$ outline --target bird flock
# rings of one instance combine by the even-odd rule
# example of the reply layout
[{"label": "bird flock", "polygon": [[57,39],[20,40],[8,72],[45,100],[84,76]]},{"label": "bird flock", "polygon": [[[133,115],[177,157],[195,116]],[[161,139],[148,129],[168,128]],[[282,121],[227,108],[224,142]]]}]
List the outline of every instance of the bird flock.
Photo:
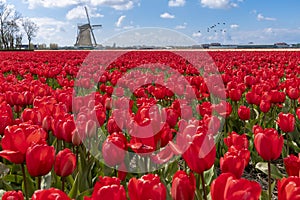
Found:
[{"label": "bird flock", "polygon": [[[208,27],[207,27],[206,31],[209,32],[215,33],[220,32],[225,33],[226,31],[226,23],[224,22],[220,23],[222,22],[218,22],[218,23],[212,25]],[[199,30],[198,32],[200,33],[201,31]]]}]

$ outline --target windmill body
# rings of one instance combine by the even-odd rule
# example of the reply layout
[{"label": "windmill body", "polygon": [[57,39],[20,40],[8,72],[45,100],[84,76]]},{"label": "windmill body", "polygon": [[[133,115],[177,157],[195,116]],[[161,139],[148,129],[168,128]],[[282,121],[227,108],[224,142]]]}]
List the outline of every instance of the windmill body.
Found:
[{"label": "windmill body", "polygon": [[75,45],[75,47],[82,48],[92,48],[97,46],[96,38],[95,38],[93,30],[95,28],[99,28],[103,26],[101,25],[91,25],[90,22],[89,16],[86,6],[85,9],[88,22],[87,24],[79,25],[78,26],[77,37]]}]

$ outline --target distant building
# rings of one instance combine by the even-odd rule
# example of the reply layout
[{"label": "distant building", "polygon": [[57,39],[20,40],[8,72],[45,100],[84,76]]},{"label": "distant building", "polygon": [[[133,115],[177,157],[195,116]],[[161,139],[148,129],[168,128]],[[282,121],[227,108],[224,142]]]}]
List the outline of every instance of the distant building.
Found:
[{"label": "distant building", "polygon": [[289,48],[290,47],[287,43],[283,42],[278,42],[280,43],[276,43],[273,45],[277,48]]}]

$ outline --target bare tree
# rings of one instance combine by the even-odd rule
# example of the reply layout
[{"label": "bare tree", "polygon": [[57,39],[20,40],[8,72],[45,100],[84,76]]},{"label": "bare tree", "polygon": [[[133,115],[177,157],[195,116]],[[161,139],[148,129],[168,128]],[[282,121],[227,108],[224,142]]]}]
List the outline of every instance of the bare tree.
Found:
[{"label": "bare tree", "polygon": [[21,14],[16,11],[12,6],[6,4],[2,1],[0,1],[0,48],[6,48],[4,49],[13,48],[14,46],[15,33],[19,32],[19,27],[17,23],[17,21],[21,18]]},{"label": "bare tree", "polygon": [[28,42],[28,46],[29,50],[30,48],[31,41],[33,37],[36,37],[36,34],[38,30],[38,28],[37,24],[30,20],[31,19],[26,18],[22,20],[22,25],[27,36]]},{"label": "bare tree", "polygon": [[22,40],[23,36],[22,33],[18,33],[16,36],[16,47],[17,49],[21,49],[22,44]]}]

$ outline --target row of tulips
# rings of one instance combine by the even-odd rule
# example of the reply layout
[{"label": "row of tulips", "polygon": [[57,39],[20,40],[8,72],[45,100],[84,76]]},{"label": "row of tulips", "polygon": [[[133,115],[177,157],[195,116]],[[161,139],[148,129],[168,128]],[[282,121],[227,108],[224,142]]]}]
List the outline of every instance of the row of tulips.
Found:
[{"label": "row of tulips", "polygon": [[[142,52],[104,52],[100,56],[85,52],[29,52],[17,54],[18,59],[12,59],[12,53],[2,54],[0,85],[1,148],[0,155],[2,159],[4,171],[0,176],[0,185],[7,190],[15,190],[4,193],[3,199],[17,198],[48,199],[54,198],[67,199],[168,199],[206,199],[210,197],[215,200],[272,198],[272,180],[277,179],[278,200],[297,199],[299,194],[300,158],[295,156],[299,151],[299,119],[300,115],[299,100],[299,52],[213,52],[209,54],[198,52]],[[243,178],[244,172],[247,166],[265,172],[268,176],[269,184],[268,193],[262,189],[260,183]],[[271,162],[282,157],[288,177],[279,172],[274,174],[277,169]],[[218,68],[223,86],[218,85],[218,72]],[[221,170],[221,174],[217,176],[216,168]],[[137,66],[144,66],[136,71]],[[262,169],[265,163],[267,170]],[[170,66],[170,70],[162,66]]]}]

